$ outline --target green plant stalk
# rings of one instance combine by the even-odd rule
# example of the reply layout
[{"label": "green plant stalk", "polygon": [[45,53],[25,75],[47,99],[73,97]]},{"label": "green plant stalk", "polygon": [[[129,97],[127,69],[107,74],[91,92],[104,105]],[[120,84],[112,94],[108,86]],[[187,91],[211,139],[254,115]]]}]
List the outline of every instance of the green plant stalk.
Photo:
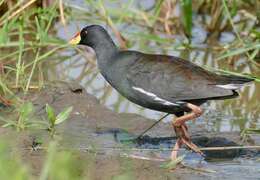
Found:
[{"label": "green plant stalk", "polygon": [[190,0],[181,0],[182,11],[184,12],[183,15],[183,20],[185,29],[189,37],[191,36],[192,24],[192,1]]},{"label": "green plant stalk", "polygon": [[259,45],[259,48],[255,49],[253,52],[252,54],[251,52],[250,58],[253,59],[254,59],[259,52],[260,47],[260,43]]},{"label": "green plant stalk", "polygon": [[21,23],[19,26],[19,50],[18,61],[16,65],[16,69],[17,69],[16,73],[16,77],[15,86],[18,87],[19,81],[19,79],[21,72],[22,67],[21,66],[22,59],[23,47],[24,47],[23,40],[24,42],[23,35],[23,29]]},{"label": "green plant stalk", "polygon": [[243,77],[250,78],[254,79],[256,82],[260,82],[260,77],[256,77],[252,75],[246,75],[239,73],[226,70],[213,68],[209,66],[204,65],[203,67],[208,70],[213,71],[220,72],[228,74],[235,75]]},{"label": "green plant stalk", "polygon": [[0,3],[0,7],[4,1],[5,0],[1,0]]},{"label": "green plant stalk", "polygon": [[25,90],[25,92],[28,92],[30,86],[31,80],[37,64],[39,56],[40,50],[40,48],[38,48],[36,54],[36,56],[33,62],[33,64],[30,75],[29,76]]},{"label": "green plant stalk", "polygon": [[56,130],[54,125],[51,125],[49,128],[49,133],[51,138],[54,139],[54,137]]},{"label": "green plant stalk", "polygon": [[14,94],[6,85],[1,79],[0,77],[0,86],[2,89],[4,93],[8,93],[13,96]]},{"label": "green plant stalk", "polygon": [[[23,45],[28,46],[41,47],[50,46],[54,46],[63,45],[60,43],[55,43],[49,42],[45,43],[47,42],[37,43],[30,41],[28,41],[23,43],[25,44]],[[18,43],[16,42],[11,42],[4,44],[0,44],[0,48],[4,48],[15,47],[19,47],[19,41]]]},{"label": "green plant stalk", "polygon": [[[122,12],[124,12],[131,8],[132,4],[133,4],[134,0],[130,0],[128,4],[127,2],[127,5],[123,8]],[[118,19],[116,23],[117,24],[121,24],[124,18],[126,17],[127,13],[122,13],[120,17]]]},{"label": "green plant stalk", "polygon": [[[259,50],[260,48],[260,43],[255,44],[246,45],[242,48],[239,48],[230,52],[224,54],[216,58],[216,60],[220,60],[228,57],[240,54],[248,52],[250,50],[254,50],[252,49]],[[256,56],[254,54],[256,53],[253,53],[252,56],[252,57]]]},{"label": "green plant stalk", "polygon": [[18,119],[17,123],[16,128],[17,131],[24,130],[25,126],[24,128],[24,124],[22,116],[19,116]]},{"label": "green plant stalk", "polygon": [[[48,23],[45,30],[45,33],[48,33],[49,30],[53,21],[55,13],[52,13],[50,18],[49,19]],[[52,12],[55,11],[55,7],[57,6],[58,1],[56,0],[53,4],[51,10]]]},{"label": "green plant stalk", "polygon": [[39,180],[48,180],[48,176],[51,168],[51,165],[55,156],[55,154],[57,147],[56,143],[52,142],[49,145],[48,149],[48,153],[47,160],[45,162],[40,175]]},{"label": "green plant stalk", "polygon": [[59,46],[49,51],[42,55],[37,58],[36,62],[31,62],[26,65],[25,64],[25,69],[29,67],[34,63],[38,63],[42,60],[46,58],[58,50],[64,48],[64,47],[68,47],[68,44],[63,44],[65,45]]},{"label": "green plant stalk", "polygon": [[[16,51],[14,52],[1,57],[0,56],[0,61],[4,61],[5,59],[10,58],[20,53],[19,49],[18,51]],[[21,51],[24,52],[28,51],[34,48],[25,48]]]},{"label": "green plant stalk", "polygon": [[156,22],[161,11],[162,4],[164,0],[160,0],[156,2],[155,10],[155,14],[152,19],[152,26],[154,26]]},{"label": "green plant stalk", "polygon": [[52,138],[54,137],[55,131],[55,126],[56,116],[55,112],[53,108],[47,104],[46,105],[45,111],[46,111],[49,123],[49,125],[48,129]]}]

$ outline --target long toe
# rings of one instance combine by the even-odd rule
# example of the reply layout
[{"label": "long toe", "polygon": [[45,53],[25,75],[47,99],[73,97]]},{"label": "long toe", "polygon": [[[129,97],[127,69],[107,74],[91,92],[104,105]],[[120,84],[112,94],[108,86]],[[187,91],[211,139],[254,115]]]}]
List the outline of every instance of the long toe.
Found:
[{"label": "long toe", "polygon": [[186,140],[188,139],[182,138],[182,142],[192,150],[195,152],[200,154],[200,155],[204,156],[203,152],[199,149],[199,147],[190,141]]}]

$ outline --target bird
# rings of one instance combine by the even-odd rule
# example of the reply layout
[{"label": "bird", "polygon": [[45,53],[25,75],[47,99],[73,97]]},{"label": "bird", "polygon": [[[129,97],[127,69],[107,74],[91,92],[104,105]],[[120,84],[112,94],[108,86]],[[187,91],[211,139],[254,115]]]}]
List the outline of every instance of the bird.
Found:
[{"label": "bird", "polygon": [[198,146],[193,143],[187,127],[186,122],[197,118],[203,114],[203,110],[200,106],[209,100],[223,100],[237,97],[239,95],[237,90],[246,84],[254,80],[251,78],[234,75],[221,74],[207,70],[187,60],[174,56],[159,54],[149,54],[137,51],[118,48],[105,28],[100,25],[88,25],[75,35],[68,43],[72,45],[82,45],[90,47],[95,51],[98,69],[107,82],[123,96],[127,99],[136,104],[149,109],[172,114],[176,116],[171,123],[176,133],[177,139],[170,156],[171,160],[176,160],[178,151],[183,144],[195,152],[203,155]]}]

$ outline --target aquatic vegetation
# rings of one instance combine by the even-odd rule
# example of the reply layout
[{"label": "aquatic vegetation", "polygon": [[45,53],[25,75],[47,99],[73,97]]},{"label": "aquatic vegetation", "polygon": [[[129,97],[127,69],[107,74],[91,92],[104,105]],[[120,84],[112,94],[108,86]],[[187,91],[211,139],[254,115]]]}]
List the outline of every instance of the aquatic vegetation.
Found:
[{"label": "aquatic vegetation", "polygon": [[34,127],[39,124],[33,120],[34,118],[34,108],[31,102],[25,102],[24,104],[20,104],[19,106],[15,108],[15,113],[13,113],[17,115],[13,115],[10,119],[3,118],[5,117],[0,117],[1,119],[4,123],[2,126],[3,127],[12,127],[16,128],[17,131],[25,130],[25,129]]},{"label": "aquatic vegetation", "polygon": [[39,177],[36,178],[35,175],[32,175],[33,165],[32,167],[33,162],[23,161],[20,153],[16,153],[12,150],[14,147],[7,143],[1,137],[0,142],[0,158],[1,162],[0,167],[1,167],[0,172],[0,179],[25,180],[31,180],[36,179],[43,180],[52,179],[54,180],[59,179],[68,180],[73,179],[77,180],[84,179],[89,179],[88,174],[83,172],[87,164],[88,163],[78,163],[78,155],[73,154],[72,152],[60,150],[57,149],[57,142],[50,142],[48,145],[48,150],[46,153],[46,159],[42,160],[43,157],[39,157],[39,160],[42,161],[42,166],[39,170]]},{"label": "aquatic vegetation", "polygon": [[72,107],[69,107],[65,109],[57,115],[56,114],[54,110],[50,105],[46,104],[46,111],[48,119],[49,125],[48,130],[49,130],[52,137],[54,136],[55,132],[55,126],[63,122],[69,118],[69,116],[73,109]]}]

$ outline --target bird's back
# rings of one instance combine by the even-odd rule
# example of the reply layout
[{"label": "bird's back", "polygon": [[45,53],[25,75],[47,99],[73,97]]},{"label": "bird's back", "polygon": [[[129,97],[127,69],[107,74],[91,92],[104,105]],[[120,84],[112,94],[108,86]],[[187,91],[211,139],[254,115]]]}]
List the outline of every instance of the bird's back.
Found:
[{"label": "bird's back", "polygon": [[237,94],[234,90],[245,83],[253,80],[247,78],[230,75],[220,75],[206,70],[188,61],[173,56],[159,55],[145,54],[134,51],[122,51],[114,57],[113,62],[110,68],[104,76],[110,83],[114,87],[124,96],[135,103],[148,108],[157,110],[159,109],[172,109],[180,103],[187,102],[192,102],[198,105],[212,99],[223,99],[235,97]]}]

